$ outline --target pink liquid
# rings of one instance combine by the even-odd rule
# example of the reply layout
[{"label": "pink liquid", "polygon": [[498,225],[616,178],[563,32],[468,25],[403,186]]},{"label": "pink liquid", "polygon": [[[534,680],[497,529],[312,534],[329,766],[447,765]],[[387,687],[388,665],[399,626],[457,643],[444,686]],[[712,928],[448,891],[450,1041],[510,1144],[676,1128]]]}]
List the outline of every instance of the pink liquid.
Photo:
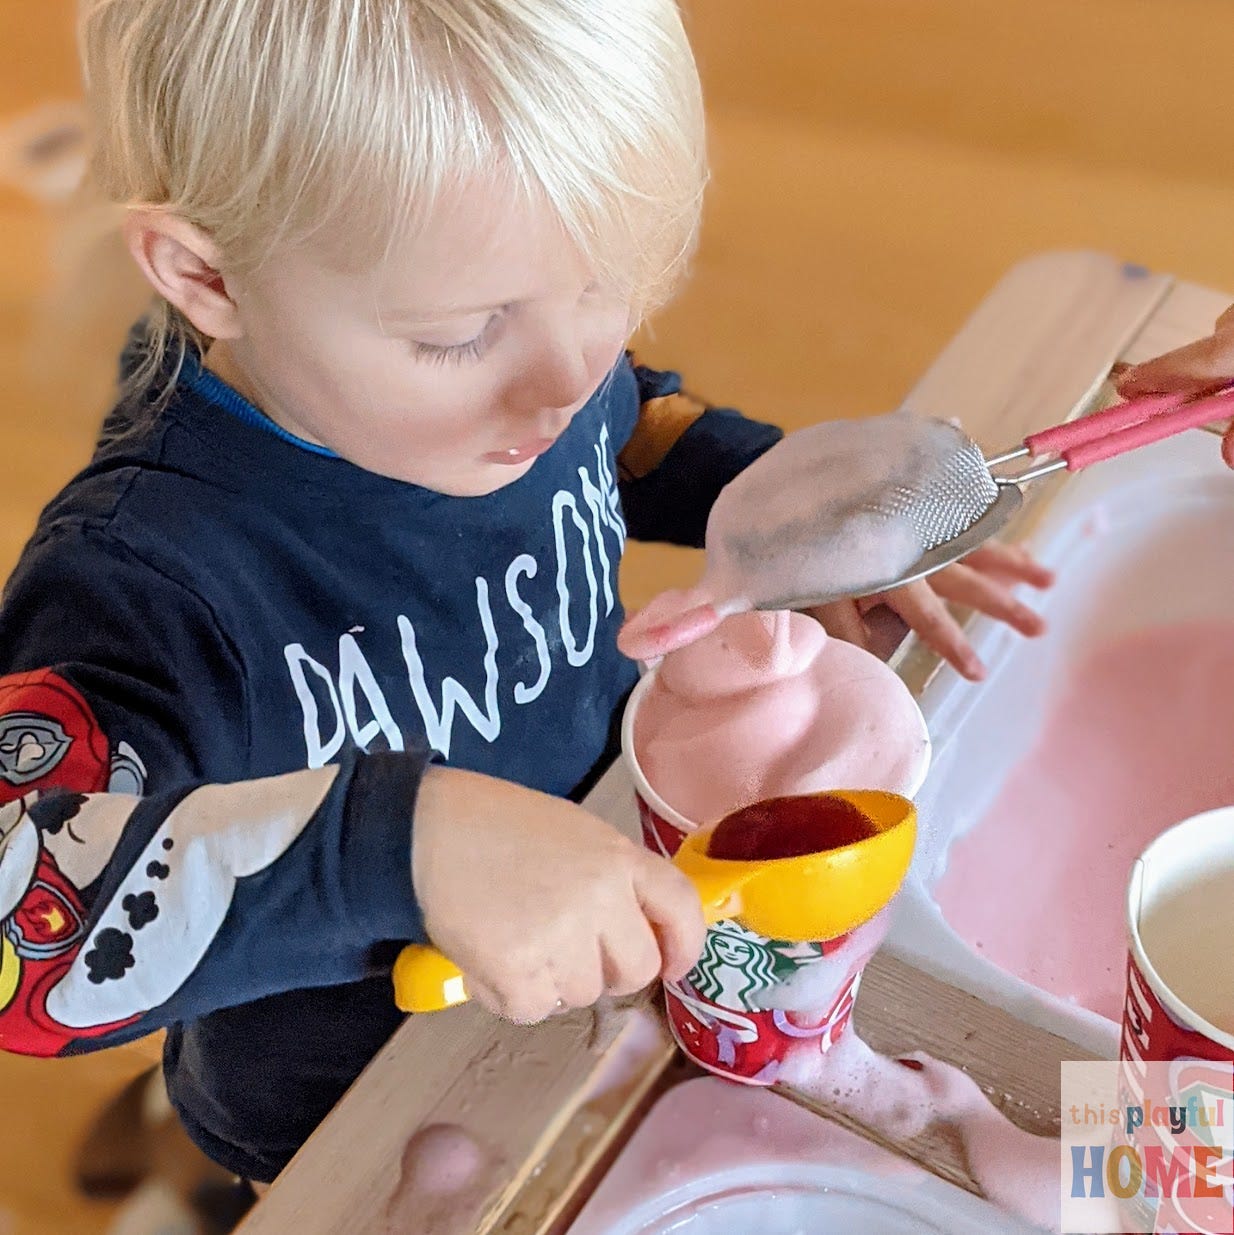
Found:
[{"label": "pink liquid", "polygon": [[1047,720],[1042,737],[1011,774],[986,818],[953,845],[936,896],[946,918],[982,955],[1037,986],[1115,1020],[1121,1015],[1125,965],[1124,896],[1131,865],[1148,843],[1168,827],[1192,815],[1234,802],[1234,622],[1207,621],[1146,630],[1102,649],[1078,666]]}]

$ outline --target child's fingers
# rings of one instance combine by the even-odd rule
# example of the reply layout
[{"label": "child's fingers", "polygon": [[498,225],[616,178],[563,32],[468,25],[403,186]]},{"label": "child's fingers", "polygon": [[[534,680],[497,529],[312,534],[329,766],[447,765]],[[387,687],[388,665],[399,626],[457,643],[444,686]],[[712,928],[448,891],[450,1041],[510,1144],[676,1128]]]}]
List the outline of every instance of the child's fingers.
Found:
[{"label": "child's fingers", "polygon": [[702,952],[706,928],[698,893],[688,879],[670,863],[649,854],[635,877],[635,892],[640,906],[657,940],[660,956],[659,975],[669,981],[679,980],[692,969]]},{"label": "child's fingers", "polygon": [[958,565],[939,573],[934,579],[934,589],[938,595],[961,606],[978,611],[1005,623],[1026,637],[1036,637],[1044,633],[1046,624],[1042,616],[1019,600],[1009,588],[989,575],[963,565]]},{"label": "child's fingers", "polygon": [[1222,457],[1227,466],[1234,470],[1234,426],[1232,426],[1223,439],[1222,450]]},{"label": "child's fingers", "polygon": [[1056,574],[1035,559],[1030,552],[1020,546],[993,541],[977,549],[963,559],[963,565],[997,578],[1001,582],[1014,584],[1025,583],[1039,590],[1053,586]]},{"label": "child's fingers", "polygon": [[618,939],[606,936],[600,941],[604,992],[614,996],[626,996],[643,989],[660,975],[662,964],[661,944],[648,921],[640,915],[633,915],[634,919]]},{"label": "child's fingers", "polygon": [[985,668],[964,633],[962,628],[949,611],[944,601],[927,582],[919,581],[886,594],[884,601],[929,647],[949,662],[966,678],[973,681],[981,681],[985,675]]},{"label": "child's fingers", "polygon": [[[517,1024],[528,1025],[537,1024],[546,1019],[559,1009],[558,1004],[563,998],[559,992],[556,980],[550,968],[546,965],[533,975],[490,988],[491,998],[481,998],[485,1005],[503,1017]],[[473,998],[479,997],[474,986],[471,991]],[[481,984],[478,989],[483,992],[486,988]]]},{"label": "child's fingers", "polygon": [[506,998],[494,987],[467,973],[465,977],[466,990],[471,1001],[482,1006],[495,1015],[511,1019],[508,1014]]},{"label": "child's fingers", "polygon": [[852,600],[846,599],[825,605],[808,608],[805,612],[819,622],[830,636],[855,645],[869,651],[870,633],[858,604]]},{"label": "child's fingers", "polygon": [[549,965],[550,971],[553,975],[554,1005],[559,1001],[567,1008],[580,1008],[593,1006],[605,992],[605,950],[600,940],[592,940],[588,946],[580,939],[576,954]]}]

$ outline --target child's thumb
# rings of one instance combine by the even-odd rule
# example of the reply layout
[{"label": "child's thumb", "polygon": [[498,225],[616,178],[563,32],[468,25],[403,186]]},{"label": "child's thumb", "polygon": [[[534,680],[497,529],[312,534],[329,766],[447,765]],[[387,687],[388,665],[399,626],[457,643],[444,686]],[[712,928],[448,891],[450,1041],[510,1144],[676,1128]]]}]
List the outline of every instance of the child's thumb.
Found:
[{"label": "child's thumb", "polygon": [[698,893],[688,879],[669,862],[647,855],[648,860],[642,864],[635,878],[635,891],[641,909],[656,937],[661,953],[661,976],[671,981],[678,980],[691,970],[702,951],[706,927]]}]

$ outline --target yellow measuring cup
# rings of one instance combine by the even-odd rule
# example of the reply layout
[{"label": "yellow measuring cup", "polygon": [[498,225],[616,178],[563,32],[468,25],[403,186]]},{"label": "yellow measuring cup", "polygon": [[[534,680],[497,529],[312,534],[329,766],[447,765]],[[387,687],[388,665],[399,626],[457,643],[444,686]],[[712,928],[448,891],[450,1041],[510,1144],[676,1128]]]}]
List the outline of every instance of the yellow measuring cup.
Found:
[{"label": "yellow measuring cup", "polygon": [[[891,901],[901,885],[911,863],[916,831],[916,811],[911,801],[899,795],[877,791],[833,791],[826,794],[800,795],[799,802],[830,797],[847,800],[874,824],[874,833],[857,841],[797,857],[751,861],[735,861],[708,857],[707,850],[714,827],[687,836],[672,860],[697,889],[708,925],[730,918],[770,939],[802,943],[836,938],[868,920]],[[395,1002],[402,1011],[422,1013],[436,1011],[468,1001],[463,973],[434,947],[412,943],[402,950],[393,968]]]}]

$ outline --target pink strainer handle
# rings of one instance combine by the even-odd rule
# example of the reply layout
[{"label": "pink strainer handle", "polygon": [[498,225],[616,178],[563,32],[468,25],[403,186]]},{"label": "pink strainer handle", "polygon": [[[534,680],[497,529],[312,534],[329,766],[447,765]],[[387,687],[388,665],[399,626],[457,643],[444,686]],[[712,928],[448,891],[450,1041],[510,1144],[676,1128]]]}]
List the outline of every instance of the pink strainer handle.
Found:
[{"label": "pink strainer handle", "polygon": [[1043,430],[1026,438],[1025,443],[1034,457],[1049,453],[1060,453],[1138,424],[1169,411],[1185,402],[1187,394],[1162,394],[1135,399],[1054,427]]},{"label": "pink strainer handle", "polygon": [[1226,393],[1186,403],[1176,409],[1156,415],[1094,441],[1089,441],[1061,453],[1069,471],[1076,472],[1097,463],[1173,436],[1184,431],[1227,419],[1234,415],[1234,393]]}]

